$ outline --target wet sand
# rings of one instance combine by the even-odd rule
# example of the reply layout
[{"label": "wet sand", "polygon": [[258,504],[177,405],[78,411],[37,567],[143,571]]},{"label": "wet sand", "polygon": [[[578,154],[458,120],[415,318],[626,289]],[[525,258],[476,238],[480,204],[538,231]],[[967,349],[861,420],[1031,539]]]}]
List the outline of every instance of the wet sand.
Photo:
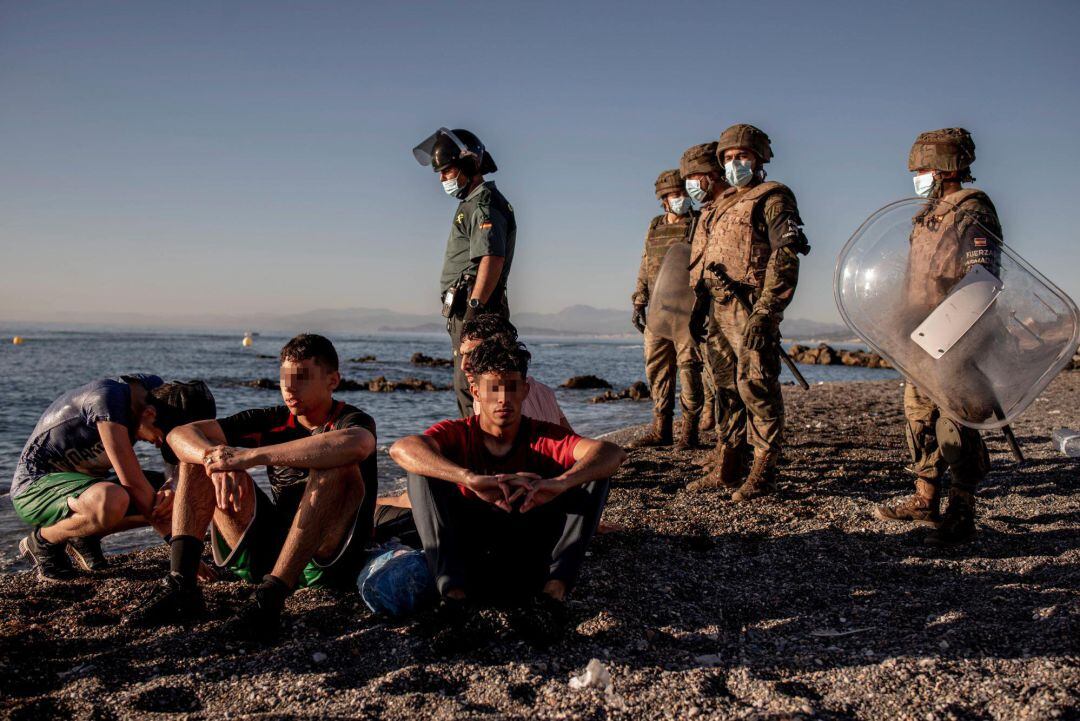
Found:
[{"label": "wet sand", "polygon": [[[219,637],[223,617],[247,592],[242,583],[214,583],[206,590],[213,617],[189,630],[128,631],[116,624],[133,597],[167,568],[164,547],[119,557],[99,579],[43,588],[28,572],[0,576],[0,715],[11,718],[264,718],[321,717],[417,719],[499,718],[672,719],[694,718],[1031,719],[1076,718],[1080,694],[1080,466],[1051,448],[1048,434],[1059,425],[1080,428],[1080,372],[1067,372],[1057,379],[1014,428],[1030,460],[1017,469],[999,433],[988,438],[995,469],[979,495],[979,538],[970,546],[942,551],[921,546],[926,530],[886,524],[871,517],[871,506],[910,491],[898,381],[817,385],[807,392],[787,387],[789,447],[778,496],[750,505],[736,505],[717,495],[690,495],[682,487],[699,474],[700,453],[636,450],[615,480],[606,517],[625,530],[597,538],[570,607],[573,629],[548,649],[529,646],[509,627],[492,643],[477,643],[466,652],[438,656],[414,623],[389,623],[369,615],[358,600],[320,591],[300,591],[288,603],[289,626],[280,645],[262,649]],[[593,657],[601,660],[614,678],[611,692],[571,689],[567,681]],[[618,433],[626,441],[639,430]]]}]

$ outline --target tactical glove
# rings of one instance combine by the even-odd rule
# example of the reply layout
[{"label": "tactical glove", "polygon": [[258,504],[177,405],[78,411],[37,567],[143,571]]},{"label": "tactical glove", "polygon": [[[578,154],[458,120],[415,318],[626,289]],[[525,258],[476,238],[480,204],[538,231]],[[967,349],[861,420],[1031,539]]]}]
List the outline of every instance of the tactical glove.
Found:
[{"label": "tactical glove", "polygon": [[641,333],[645,333],[646,319],[646,313],[645,306],[641,305],[635,305],[632,316],[632,323]]},{"label": "tactical glove", "polygon": [[707,336],[708,318],[711,305],[711,297],[699,293],[696,297],[695,304],[691,312],[689,323],[689,328],[690,334],[694,341],[699,344],[704,343]]},{"label": "tactical glove", "polygon": [[759,351],[775,343],[778,330],[777,325],[770,314],[758,311],[751,313],[744,330],[743,339],[744,346],[750,350]]}]

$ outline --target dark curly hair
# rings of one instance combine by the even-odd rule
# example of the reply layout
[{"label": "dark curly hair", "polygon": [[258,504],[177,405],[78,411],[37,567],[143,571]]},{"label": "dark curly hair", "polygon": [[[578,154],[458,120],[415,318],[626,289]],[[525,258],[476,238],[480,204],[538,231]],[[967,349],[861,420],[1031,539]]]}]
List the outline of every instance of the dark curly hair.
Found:
[{"label": "dark curly hair", "polygon": [[498,335],[505,335],[517,340],[518,334],[517,329],[509,320],[498,314],[489,312],[478,315],[463,324],[461,332],[461,340],[478,340],[483,341]]},{"label": "dark curly hair", "polygon": [[296,362],[312,359],[327,372],[334,372],[339,370],[339,360],[338,355],[331,341],[323,336],[315,334],[300,334],[288,341],[280,352],[280,363],[288,360]]},{"label": "dark curly hair", "polygon": [[517,372],[524,378],[526,377],[531,356],[525,345],[514,338],[504,335],[498,335],[482,342],[472,353],[469,360],[470,372],[476,377],[490,373],[502,374]]}]

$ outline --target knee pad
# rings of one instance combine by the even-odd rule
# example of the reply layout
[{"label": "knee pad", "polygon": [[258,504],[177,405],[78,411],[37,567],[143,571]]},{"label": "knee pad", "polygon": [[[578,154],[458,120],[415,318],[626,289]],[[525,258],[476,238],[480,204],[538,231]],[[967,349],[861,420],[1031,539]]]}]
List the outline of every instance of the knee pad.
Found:
[{"label": "knee pad", "polygon": [[959,464],[964,460],[965,450],[962,431],[959,425],[953,420],[940,416],[935,425],[935,432],[942,458],[951,466]]}]

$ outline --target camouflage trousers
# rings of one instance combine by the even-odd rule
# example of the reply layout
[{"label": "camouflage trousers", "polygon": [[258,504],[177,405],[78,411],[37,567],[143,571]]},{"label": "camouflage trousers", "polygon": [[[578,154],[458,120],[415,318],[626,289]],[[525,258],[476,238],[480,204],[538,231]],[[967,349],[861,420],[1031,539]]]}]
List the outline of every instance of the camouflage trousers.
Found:
[{"label": "camouflage trousers", "polygon": [[742,337],[749,314],[734,298],[724,300],[714,298],[707,342],[707,360],[714,382],[717,409],[716,422],[717,444],[736,447],[748,442],[757,451],[779,451],[783,441],[784,405],[779,379],[781,362],[775,348],[752,350],[744,347]]},{"label": "camouflage trousers", "polygon": [[703,362],[703,371],[701,375],[703,395],[703,409],[712,407],[714,414],[716,413],[715,390],[715,382],[712,373],[707,370],[709,367],[706,360],[709,356],[708,345],[707,341],[698,346],[699,356]]},{"label": "camouflage trousers", "polygon": [[697,344],[690,340],[684,343],[673,341],[655,336],[647,327],[644,333],[644,352],[646,376],[654,406],[654,413],[658,416],[673,416],[674,410],[676,373],[679,377],[681,410],[684,419],[696,419],[700,416],[703,401],[702,378],[702,362]]},{"label": "camouflage trousers", "polygon": [[947,467],[951,471],[953,487],[972,493],[989,471],[988,451],[978,431],[958,424],[960,444],[953,464],[947,461],[938,442],[936,425],[941,416],[940,410],[930,397],[921,392],[912,382],[906,382],[903,399],[906,423],[905,433],[912,459],[912,470],[918,478],[935,486],[940,486],[942,477]]}]

